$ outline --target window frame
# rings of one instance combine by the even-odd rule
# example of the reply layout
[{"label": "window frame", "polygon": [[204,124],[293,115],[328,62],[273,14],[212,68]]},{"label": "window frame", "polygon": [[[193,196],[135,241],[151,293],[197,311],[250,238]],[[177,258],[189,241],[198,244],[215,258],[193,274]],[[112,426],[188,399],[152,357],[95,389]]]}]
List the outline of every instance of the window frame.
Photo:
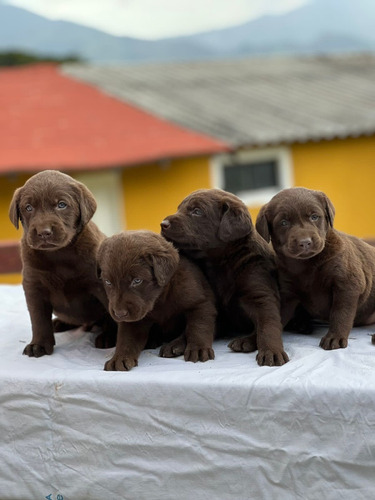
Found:
[{"label": "window frame", "polygon": [[240,191],[237,195],[248,207],[262,205],[266,203],[276,194],[281,190],[293,186],[293,178],[292,161],[290,149],[286,147],[279,147],[277,148],[265,148],[255,150],[239,151],[232,154],[223,154],[213,157],[211,163],[211,184],[214,188],[225,189],[224,180],[224,168],[229,166],[231,163],[236,165],[254,163],[265,161],[275,161],[277,165],[277,175],[279,182],[279,186],[253,190],[248,190]]}]

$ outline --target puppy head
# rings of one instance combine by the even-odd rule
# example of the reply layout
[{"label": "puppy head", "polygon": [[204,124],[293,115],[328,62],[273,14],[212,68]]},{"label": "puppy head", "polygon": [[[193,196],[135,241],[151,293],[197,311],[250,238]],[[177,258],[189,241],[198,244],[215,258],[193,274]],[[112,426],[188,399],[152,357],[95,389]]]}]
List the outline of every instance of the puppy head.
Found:
[{"label": "puppy head", "polygon": [[238,197],[230,193],[217,189],[209,189],[194,191],[182,201],[176,213],[165,218],[161,224],[161,231],[163,236],[174,243],[177,247],[183,250],[203,251],[208,249],[225,247],[230,243],[245,237],[251,233],[253,227],[250,215],[246,206]]},{"label": "puppy head", "polygon": [[98,275],[102,280],[109,302],[109,312],[115,321],[135,322],[142,319],[153,310],[155,303],[166,288],[178,268],[179,258],[177,250],[161,236],[150,231],[126,231],[105,239],[99,247],[97,259],[98,263]]},{"label": "puppy head", "polygon": [[324,249],[327,231],[333,227],[335,211],[332,203],[323,192],[311,190],[304,188],[292,188],[283,190],[273,197],[270,202],[262,207],[256,220],[256,229],[266,241],[271,241],[277,254],[296,259],[308,259],[320,253]]},{"label": "puppy head", "polygon": [[67,246],[89,221],[95,212],[96,208],[96,203],[92,194],[85,185],[60,172],[47,170],[39,173],[30,178],[23,186],[15,191],[9,210],[9,216],[11,221],[18,230],[20,220],[24,230],[24,239],[29,247],[39,250],[55,250]]}]

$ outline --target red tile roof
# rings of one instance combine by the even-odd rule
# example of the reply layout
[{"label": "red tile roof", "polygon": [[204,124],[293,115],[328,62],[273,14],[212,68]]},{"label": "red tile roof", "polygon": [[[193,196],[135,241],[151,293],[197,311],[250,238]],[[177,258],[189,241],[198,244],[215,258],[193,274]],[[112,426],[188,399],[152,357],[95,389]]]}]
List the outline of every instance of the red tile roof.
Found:
[{"label": "red tile roof", "polygon": [[87,84],[82,83],[60,74],[57,65],[43,64],[0,70],[0,172],[31,171],[50,169],[75,170],[135,165],[160,159],[213,153],[228,150],[227,145],[220,141],[175,125],[107,95]]}]

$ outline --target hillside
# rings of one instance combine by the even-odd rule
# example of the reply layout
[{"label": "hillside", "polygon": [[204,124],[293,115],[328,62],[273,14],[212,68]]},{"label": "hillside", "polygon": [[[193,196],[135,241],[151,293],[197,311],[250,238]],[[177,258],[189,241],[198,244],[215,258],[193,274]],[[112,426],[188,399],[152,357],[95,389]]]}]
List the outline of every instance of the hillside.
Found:
[{"label": "hillside", "polygon": [[196,46],[194,40],[174,40],[147,41],[128,37],[118,37],[74,23],[63,21],[54,21],[32,13],[24,9],[0,3],[0,51],[20,50],[48,56],[61,56],[69,54],[74,54],[88,61],[107,62],[185,59],[192,56],[212,57],[211,50]]},{"label": "hillside", "polygon": [[192,41],[212,50],[234,55],[257,53],[293,52],[291,53],[344,51],[375,50],[375,2],[371,0],[315,0],[301,7],[282,15],[264,16],[236,27],[182,38],[186,41]]},{"label": "hillside", "polygon": [[76,55],[90,62],[99,62],[112,63],[127,62],[189,60],[235,57],[259,54],[286,53],[290,54],[371,51],[375,50],[375,2],[371,0],[312,0],[310,3],[282,15],[264,16],[235,27],[189,36],[150,41],[127,37],[118,37],[74,23],[63,21],[53,21],[20,8],[0,3],[0,51],[13,50],[22,50],[46,56],[57,56]]}]

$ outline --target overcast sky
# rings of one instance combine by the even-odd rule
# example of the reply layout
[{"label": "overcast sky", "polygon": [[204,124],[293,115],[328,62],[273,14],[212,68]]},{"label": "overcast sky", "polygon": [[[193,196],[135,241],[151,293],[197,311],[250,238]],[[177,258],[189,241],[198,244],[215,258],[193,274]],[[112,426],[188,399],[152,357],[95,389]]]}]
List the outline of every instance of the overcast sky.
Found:
[{"label": "overcast sky", "polygon": [[188,34],[240,24],[261,15],[282,13],[307,3],[310,0],[3,0],[7,3],[25,8],[38,14],[53,19],[62,19],[90,26],[113,34],[148,39],[154,39],[172,36]]}]

